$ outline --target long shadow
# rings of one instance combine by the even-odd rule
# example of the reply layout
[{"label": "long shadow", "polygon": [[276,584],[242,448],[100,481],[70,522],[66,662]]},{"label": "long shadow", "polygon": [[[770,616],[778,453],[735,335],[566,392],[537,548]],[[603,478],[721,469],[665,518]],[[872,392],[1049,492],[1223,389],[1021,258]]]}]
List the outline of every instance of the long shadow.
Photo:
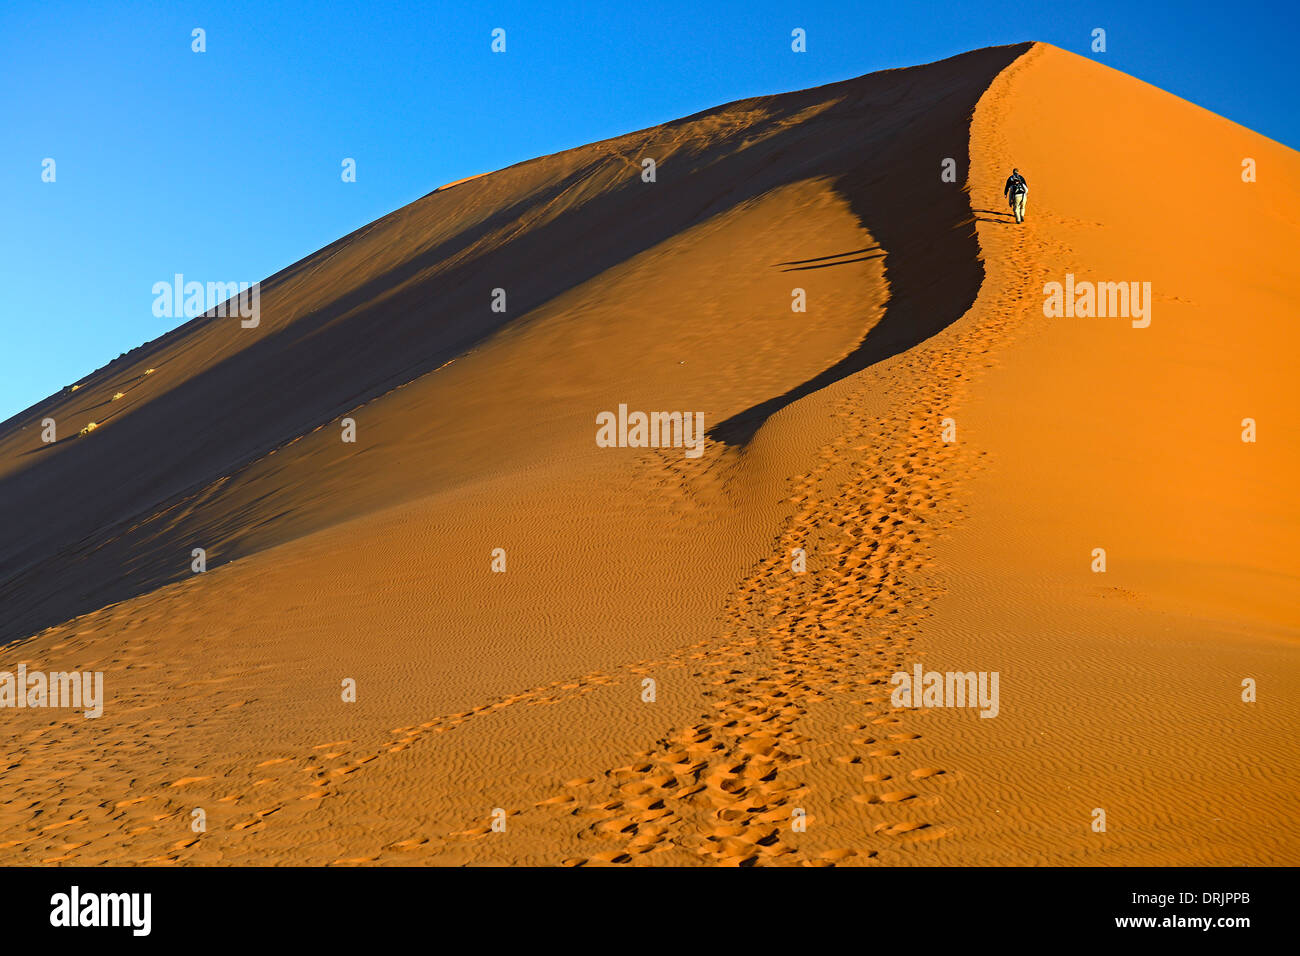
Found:
[{"label": "long shadow", "polygon": [[838,259],[848,256],[854,256],[880,249],[880,245],[875,245],[842,253],[799,260],[792,260],[774,264],[777,266],[794,266],[827,261],[827,260]]},{"label": "long shadow", "polygon": [[[980,50],[922,67],[891,71],[793,94],[744,101],[618,139],[546,157],[427,196],[284,270],[263,284],[261,329],[241,330],[236,319],[200,317],[103,368],[85,383],[97,388],[131,363],[160,366],[180,355],[222,349],[228,354],[102,430],[66,443],[0,481],[0,607],[0,643],[189,576],[189,550],[219,520],[231,556],[240,554],[247,515],[193,515],[201,490],[360,404],[441,366],[543,304],[694,225],[782,185],[828,176],[885,252],[891,297],[884,316],[853,353],[810,380],[715,427],[715,437],[743,445],[770,414],[802,396],[929,337],[967,311],[982,276],[966,196],[917,157],[967,155],[969,114],[992,79],[1030,45]],[[0,441],[67,405],[67,395],[55,395],[0,427]],[[394,263],[330,297],[345,267],[361,269],[369,255]],[[754,119],[692,138],[690,125],[727,111]],[[626,159],[656,155],[659,182],[644,184]],[[508,313],[489,310],[493,288],[508,284]],[[226,336],[249,336],[252,343],[234,352]],[[437,240],[454,220],[473,224]]]},{"label": "long shadow", "polygon": [[886,254],[882,253],[878,255],[864,256],[832,262],[803,266],[794,267],[780,270],[784,273],[799,271],[815,270],[835,267],[847,264],[855,263],[884,258]]},{"label": "long shadow", "polygon": [[[867,158],[842,174],[834,185],[885,252],[885,275],[891,292],[882,318],[845,357],[803,383],[740,412],[712,427],[709,437],[733,445],[746,445],[769,417],[796,401],[921,343],[961,317],[973,305],[984,275],[967,193],[952,184],[942,184],[919,156],[968,156],[970,125],[976,104],[989,82],[969,84],[954,74],[941,101],[922,113],[900,118],[907,134],[890,137]],[[1010,57],[981,79],[991,82],[993,76],[1028,47],[997,48]]]}]

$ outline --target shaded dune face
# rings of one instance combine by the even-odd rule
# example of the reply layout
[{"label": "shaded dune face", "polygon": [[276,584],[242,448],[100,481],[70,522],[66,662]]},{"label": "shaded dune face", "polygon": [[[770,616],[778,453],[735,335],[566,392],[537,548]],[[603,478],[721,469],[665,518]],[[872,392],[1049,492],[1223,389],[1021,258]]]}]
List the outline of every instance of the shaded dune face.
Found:
[{"label": "shaded dune face", "polygon": [[[310,486],[320,465],[297,443],[357,408],[407,386],[542,314],[546,306],[703,224],[723,219],[785,187],[824,178],[876,243],[812,258],[774,244],[771,255],[796,286],[818,273],[882,257],[889,297],[879,321],[845,327],[841,342],[810,363],[794,364],[763,393],[727,395],[710,421],[710,439],[743,448],[768,418],[797,399],[916,344],[956,320],[970,307],[983,276],[964,181],[970,116],[993,77],[1028,48],[1021,45],[976,51],[928,66],[890,71],[797,93],[741,101],[638,133],[549,156],[441,189],[310,256],[262,283],[260,327],[241,330],[236,319],[199,317],[8,421],[0,435],[0,598],[6,609],[0,640],[14,639],[188,576],[192,546],[229,559],[323,528],[372,508],[435,492],[452,478],[423,470],[394,444],[378,452],[386,467],[380,481],[372,457],[347,495],[308,494],[288,504],[273,491],[289,483]],[[491,439],[503,449],[545,419],[524,396],[508,431]],[[697,300],[664,320],[663,338],[688,331],[699,314]],[[944,158],[956,160],[959,182],[938,187]],[[56,419],[60,441],[41,444],[41,420]],[[488,308],[494,288],[508,289],[508,312]],[[746,287],[746,275],[719,276],[721,290]],[[656,183],[641,181],[643,157],[656,159]],[[572,379],[576,367],[555,366],[547,374],[557,383]],[[592,395],[582,406],[608,407],[608,397]],[[76,437],[90,420],[101,425],[93,435]]]}]

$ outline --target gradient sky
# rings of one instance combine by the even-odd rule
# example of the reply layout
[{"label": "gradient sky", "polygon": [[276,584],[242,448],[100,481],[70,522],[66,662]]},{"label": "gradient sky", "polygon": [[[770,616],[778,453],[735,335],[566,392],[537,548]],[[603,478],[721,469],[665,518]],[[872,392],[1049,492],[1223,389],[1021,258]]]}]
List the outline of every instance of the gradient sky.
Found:
[{"label": "gradient sky", "polygon": [[[400,3],[74,3],[9,1],[0,7],[0,107],[5,147],[0,155],[0,281],[0,419],[5,419],[181,322],[153,317],[151,286],[178,273],[202,281],[258,281],[347,233],[453,180],[652,125],[743,97],[801,89],[886,68],[929,62],[978,47],[1038,39],[1089,57],[1092,28],[1107,29],[1107,52],[1095,58],[1295,148],[1300,144],[1295,41],[1300,18],[1295,0],[1256,3],[1150,2],[984,2],[701,3]],[[797,26],[807,31],[808,53],[791,53],[790,32]],[[507,53],[490,53],[490,32],[507,30]],[[57,182],[41,182],[41,163],[48,156],[57,162]],[[340,181],[343,158],[357,160],[357,183]],[[207,53],[190,51],[194,27],[206,29]]]}]

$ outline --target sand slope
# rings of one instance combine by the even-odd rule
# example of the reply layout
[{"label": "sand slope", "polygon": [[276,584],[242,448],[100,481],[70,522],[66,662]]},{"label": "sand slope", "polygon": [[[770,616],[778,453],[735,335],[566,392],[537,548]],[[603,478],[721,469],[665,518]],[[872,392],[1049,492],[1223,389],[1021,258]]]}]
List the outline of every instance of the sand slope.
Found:
[{"label": "sand slope", "polygon": [[[944,859],[985,862],[1021,859],[1094,864],[1294,864],[1300,840],[1293,783],[1300,767],[1291,732],[1300,718],[1296,640],[1300,633],[1300,507],[1291,488],[1300,463],[1299,397],[1287,367],[1296,347],[1294,261],[1300,239],[1300,155],[1130,77],[1050,47],[1039,46],[999,77],[981,103],[973,128],[973,208],[1001,211],[1001,180],[1014,164],[1031,180],[1030,217],[1021,229],[980,212],[979,235],[990,275],[970,320],[1016,315],[1017,332],[960,415],[963,438],[986,452],[985,469],[970,488],[970,518],[939,551],[940,564],[953,569],[932,627],[927,666],[959,664],[1002,670],[1004,709],[999,719],[969,722],[936,713],[932,732],[948,740],[970,784],[969,809]],[[1150,282],[1154,299],[1149,328],[1123,318],[1046,318],[1042,287],[1069,272],[1078,279]],[[1241,181],[1244,157],[1257,160],[1259,182]],[[1258,441],[1242,442],[1242,419],[1258,421]],[[1260,687],[1256,704],[1240,699],[1246,677]],[[1093,548],[1106,549],[1107,571],[1093,573]],[[1107,811],[1107,833],[1090,829],[1096,808]]]},{"label": "sand slope", "polygon": [[[1296,509],[1285,491],[1297,454],[1285,362],[1300,169],[1295,153],[1131,79],[1049,47],[1020,45],[738,104],[443,187],[266,281],[259,329],[203,317],[111,364],[0,428],[0,590],[6,610],[2,667],[104,670],[109,698],[102,719],[56,711],[10,710],[0,858],[28,862],[582,863],[1284,862],[1295,853],[1294,753],[1282,731],[1295,723]],[[1003,714],[892,708],[888,676],[919,661],[946,669],[1003,670]],[[1042,283],[1065,274],[1153,282],[1153,325],[1042,317]],[[705,454],[596,447],[595,415],[618,407],[701,411],[710,433]],[[1013,163],[1031,178],[1030,222],[1002,223],[1000,184]],[[1137,164],[1148,190],[1137,204],[1113,187]],[[1118,99],[1108,131],[1076,122]],[[1240,417],[1265,421],[1257,444],[1238,441]],[[1235,697],[1241,676],[1259,676],[1259,704]],[[1240,153],[1259,160],[1260,183],[1240,183]],[[1106,835],[1088,830],[1093,807],[1114,807]],[[60,443],[39,444],[43,417],[59,421]],[[1093,546],[1112,556],[1105,576],[1088,571]],[[209,571],[190,573],[191,548],[207,549]],[[959,183],[939,178],[946,157],[957,159]],[[807,573],[791,573],[793,549],[807,551]],[[358,442],[340,441],[340,420],[351,417]],[[507,572],[492,573],[492,549],[505,548]],[[949,416],[961,440],[939,440]]]}]

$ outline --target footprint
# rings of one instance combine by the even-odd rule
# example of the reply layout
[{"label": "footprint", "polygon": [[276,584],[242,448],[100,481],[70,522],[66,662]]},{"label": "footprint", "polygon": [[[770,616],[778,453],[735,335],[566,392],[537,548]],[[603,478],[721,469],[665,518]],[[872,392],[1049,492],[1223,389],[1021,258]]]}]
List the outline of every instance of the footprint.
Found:
[{"label": "footprint", "polygon": [[569,804],[576,802],[576,798],[570,795],[558,795],[543,800],[536,803],[535,806],[542,807],[555,806]]},{"label": "footprint", "polygon": [[851,798],[856,802],[870,805],[902,802],[915,798],[917,794],[904,791],[895,791],[881,794],[857,794]]},{"label": "footprint", "polygon": [[818,855],[818,859],[836,862],[857,855],[857,851],[849,848],[838,848],[825,851]]},{"label": "footprint", "polygon": [[884,833],[890,835],[895,835],[930,828],[930,824],[921,822],[911,821],[898,822],[900,823],[891,824],[885,823],[879,824],[874,828],[875,832]]}]

